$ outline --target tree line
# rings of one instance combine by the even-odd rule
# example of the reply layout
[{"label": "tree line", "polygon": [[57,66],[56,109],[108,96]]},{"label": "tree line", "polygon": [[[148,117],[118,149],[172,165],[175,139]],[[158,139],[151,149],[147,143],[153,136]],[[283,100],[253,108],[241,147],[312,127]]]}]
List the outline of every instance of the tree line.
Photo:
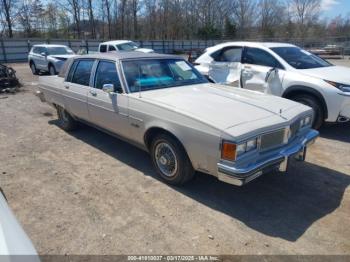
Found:
[{"label": "tree line", "polygon": [[61,0],[57,1],[53,0],[0,0],[0,37],[43,37],[47,38],[132,39],[170,40],[175,39],[260,39],[281,38],[285,39],[298,38],[310,38],[350,36],[350,18],[339,16],[329,20],[322,17],[321,0]]}]

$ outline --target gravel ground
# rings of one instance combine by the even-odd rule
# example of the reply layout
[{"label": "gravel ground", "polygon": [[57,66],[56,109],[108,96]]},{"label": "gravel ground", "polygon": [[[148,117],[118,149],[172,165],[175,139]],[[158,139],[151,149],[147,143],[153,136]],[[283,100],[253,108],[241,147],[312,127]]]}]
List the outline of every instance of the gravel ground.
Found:
[{"label": "gravel ground", "polygon": [[320,130],[321,136],[310,150],[305,163],[293,162],[287,175],[268,174],[243,187],[236,187],[218,181],[213,177],[199,173],[190,184],[181,188],[169,186],[158,180],[152,168],[149,156],[144,152],[124,142],[89,127],[84,127],[75,132],[66,133],[57,126],[56,113],[51,107],[40,102],[33,94],[38,79],[32,76],[26,64],[15,64],[15,68],[24,86],[16,95],[0,94],[0,184],[8,198],[11,207],[40,254],[350,254],[350,124],[327,125]]}]

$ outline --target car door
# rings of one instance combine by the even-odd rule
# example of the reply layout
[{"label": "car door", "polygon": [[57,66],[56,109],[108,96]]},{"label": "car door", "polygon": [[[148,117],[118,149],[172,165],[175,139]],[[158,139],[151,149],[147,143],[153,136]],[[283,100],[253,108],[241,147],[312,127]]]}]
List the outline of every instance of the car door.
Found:
[{"label": "car door", "polygon": [[44,47],[38,47],[37,52],[35,54],[35,65],[37,69],[43,70],[47,70],[47,66],[46,59],[47,49]]},{"label": "car door", "polygon": [[238,87],[240,86],[240,81],[241,59],[243,47],[239,46],[229,46],[231,47],[226,47],[218,51],[212,55],[214,59],[209,65],[209,69],[208,76],[213,80],[218,83],[229,84]]},{"label": "car door", "polygon": [[93,65],[95,61],[94,59],[79,59],[74,61],[71,67],[67,77],[64,83],[64,88],[62,92],[65,98],[65,106],[68,111],[75,116],[81,119],[85,120],[89,120],[89,117],[87,103],[87,96],[90,89],[89,84]]},{"label": "car door", "polygon": [[[284,68],[278,61],[276,58],[266,51],[259,48],[245,47],[243,53],[242,60],[241,81],[241,85],[243,88],[276,95],[281,95],[282,91],[282,87],[283,77],[285,73]],[[278,69],[271,73],[268,79],[265,78],[271,69]]]},{"label": "car door", "polygon": [[[88,93],[88,107],[90,122],[119,135],[126,137],[129,137],[128,113],[128,96],[123,91],[117,70],[116,62],[114,61],[101,60],[97,62],[92,88],[91,86]],[[107,85],[113,85],[114,89],[111,93],[103,87]]]}]

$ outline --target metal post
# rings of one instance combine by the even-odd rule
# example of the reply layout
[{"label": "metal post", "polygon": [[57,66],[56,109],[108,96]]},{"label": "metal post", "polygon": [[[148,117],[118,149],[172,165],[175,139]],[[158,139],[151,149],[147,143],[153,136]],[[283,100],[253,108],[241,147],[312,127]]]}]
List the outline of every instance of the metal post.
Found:
[{"label": "metal post", "polygon": [[85,40],[86,52],[87,55],[89,52],[89,47],[88,40]]},{"label": "metal post", "polygon": [[165,53],[165,43],[163,39],[162,44],[163,53]]},{"label": "metal post", "polygon": [[1,45],[3,56],[5,63],[7,62],[7,58],[5,50],[4,41],[5,40],[1,39]]}]

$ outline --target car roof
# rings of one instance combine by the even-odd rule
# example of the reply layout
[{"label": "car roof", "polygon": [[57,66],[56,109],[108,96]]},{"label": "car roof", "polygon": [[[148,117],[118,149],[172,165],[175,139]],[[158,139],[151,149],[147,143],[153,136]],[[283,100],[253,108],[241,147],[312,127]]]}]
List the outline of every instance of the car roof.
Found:
[{"label": "car roof", "polygon": [[279,47],[295,47],[295,45],[287,43],[273,42],[254,42],[243,41],[239,42],[227,42],[216,45],[215,47],[235,46],[237,45],[238,46],[257,47],[264,47],[268,48]]},{"label": "car roof", "polygon": [[36,44],[32,46],[35,47],[69,47],[65,45],[53,44]]},{"label": "car roof", "polygon": [[180,56],[166,54],[152,53],[145,53],[137,51],[121,51],[119,52],[98,53],[94,54],[82,55],[74,57],[73,59],[80,59],[85,58],[98,59],[115,60],[134,59],[151,58],[155,58],[155,59],[159,58],[180,59],[184,59]]},{"label": "car roof", "polygon": [[133,42],[129,40],[110,40],[112,41],[108,41],[100,43],[101,44],[109,44],[114,45],[128,43]]}]

